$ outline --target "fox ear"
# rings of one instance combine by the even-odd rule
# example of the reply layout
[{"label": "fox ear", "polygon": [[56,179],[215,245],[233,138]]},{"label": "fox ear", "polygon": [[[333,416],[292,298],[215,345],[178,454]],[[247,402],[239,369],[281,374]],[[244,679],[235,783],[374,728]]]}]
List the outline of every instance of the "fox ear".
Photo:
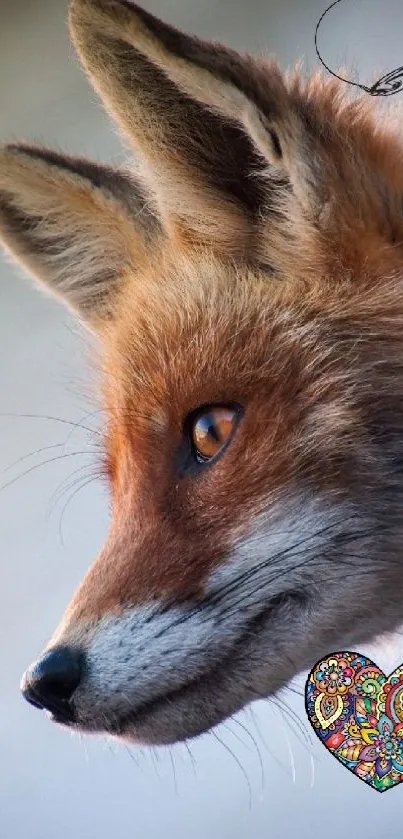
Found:
[{"label": "fox ear", "polygon": [[83,319],[93,326],[107,316],[126,266],[136,267],[143,256],[148,239],[158,236],[159,223],[150,210],[146,195],[139,183],[127,175],[100,165],[60,155],[40,148],[18,145],[9,145],[0,150],[0,239],[13,257],[46,286],[80,314]]},{"label": "fox ear", "polygon": [[[287,155],[289,151],[286,106],[288,94],[280,72],[275,64],[268,65],[216,44],[211,44],[179,32],[127,0],[72,0],[70,8],[70,24],[73,41],[94,85],[121,127],[149,166],[153,188],[168,222],[191,230],[194,238],[204,241],[209,240],[222,247],[242,247],[254,217],[258,217],[270,191],[280,179],[284,182]],[[271,186],[266,174],[270,166]]]}]

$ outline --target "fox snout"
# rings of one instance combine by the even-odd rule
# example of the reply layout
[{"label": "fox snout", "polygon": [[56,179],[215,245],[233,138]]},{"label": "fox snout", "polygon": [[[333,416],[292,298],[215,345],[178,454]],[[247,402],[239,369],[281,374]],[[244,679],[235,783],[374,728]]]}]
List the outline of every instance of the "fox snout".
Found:
[{"label": "fox snout", "polygon": [[[266,690],[263,662],[267,657],[267,636],[271,636],[273,649],[287,648],[287,654],[269,678],[276,689],[290,676],[290,653],[304,615],[309,608],[307,590],[310,562],[322,542],[322,512],[312,503],[301,509],[301,499],[290,509],[275,512],[273,504],[268,518],[257,519],[245,535],[234,534],[226,553],[216,537],[214,544],[199,531],[192,544],[188,537],[181,550],[177,534],[169,536],[162,521],[155,524],[155,533],[138,537],[137,557],[131,538],[122,543],[113,538],[90,569],[44,655],[24,674],[22,692],[30,703],[49,712],[55,721],[91,732],[103,731],[143,742],[170,742],[197,734]],[[304,552],[306,571],[303,583],[298,560],[301,514],[305,517],[306,545]],[[138,601],[144,567],[148,567],[148,594],[143,587],[142,603]],[[324,513],[334,539],[340,519]],[[186,581],[185,564],[193,570]],[[158,545],[156,541],[162,532],[165,536]],[[116,586],[121,585],[120,604]]]},{"label": "fox snout", "polygon": [[106,422],[101,436],[102,466],[111,494],[111,524],[107,542],[85,577],[47,649],[22,679],[23,696],[64,725],[86,732],[104,732],[144,743],[168,743],[200,734],[255,699],[270,695],[331,650],[353,648],[403,621],[402,585],[403,425],[403,172],[401,139],[373,97],[353,99],[338,80],[282,72],[275,61],[259,59],[180,33],[127,0],[70,0],[71,36],[87,75],[143,165],[118,169],[28,145],[10,144],[0,148],[0,239],[9,253],[74,312],[95,338]]},{"label": "fox snout", "polygon": [[[117,606],[116,578],[120,576],[117,555],[101,554],[88,573],[45,654],[24,674],[22,692],[30,703],[49,712],[54,721],[90,733],[104,732],[140,743],[168,743],[198,735],[252,701],[277,691],[301,670],[321,656],[332,643],[342,647],[385,627],[381,613],[367,620],[376,589],[376,573],[368,562],[368,524],[346,505],[332,507],[329,503],[298,496],[260,514],[243,534],[234,533],[230,546],[217,565],[217,548],[212,550],[207,564],[199,572],[197,592],[187,593],[180,573],[176,578],[176,591],[164,592],[168,559],[162,544],[153,571],[153,591],[139,604],[134,553],[124,565],[131,569],[131,582],[125,580],[121,601]],[[187,563],[197,562],[196,543],[204,540],[199,531],[192,551],[188,544]],[[168,549],[173,569],[180,564],[171,544]],[[143,569],[146,548],[143,541],[139,569]],[[112,585],[109,609],[105,608],[108,587]],[[353,584],[345,578],[348,565]],[[354,544],[354,564],[348,559]],[[204,541],[203,550],[207,555],[210,546]]]}]

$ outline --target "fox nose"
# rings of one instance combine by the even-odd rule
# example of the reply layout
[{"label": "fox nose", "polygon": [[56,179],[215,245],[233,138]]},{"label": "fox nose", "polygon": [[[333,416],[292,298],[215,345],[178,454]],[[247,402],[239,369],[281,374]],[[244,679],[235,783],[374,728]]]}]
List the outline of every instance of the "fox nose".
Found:
[{"label": "fox nose", "polygon": [[68,723],[74,721],[74,714],[70,701],[80,681],[82,670],[82,657],[78,651],[67,647],[55,647],[47,652],[27,670],[22,679],[21,690],[25,699],[35,707],[49,711],[57,721]]}]

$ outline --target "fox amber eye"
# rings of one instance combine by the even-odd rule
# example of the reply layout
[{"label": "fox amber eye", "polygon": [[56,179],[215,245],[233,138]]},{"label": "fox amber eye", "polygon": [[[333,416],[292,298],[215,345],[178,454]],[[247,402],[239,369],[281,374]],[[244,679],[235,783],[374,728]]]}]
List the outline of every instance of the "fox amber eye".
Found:
[{"label": "fox amber eye", "polygon": [[209,460],[219,453],[219,452],[230,439],[237,424],[238,414],[234,408],[217,406],[207,409],[195,417],[191,430],[192,441],[198,460],[203,462]]}]

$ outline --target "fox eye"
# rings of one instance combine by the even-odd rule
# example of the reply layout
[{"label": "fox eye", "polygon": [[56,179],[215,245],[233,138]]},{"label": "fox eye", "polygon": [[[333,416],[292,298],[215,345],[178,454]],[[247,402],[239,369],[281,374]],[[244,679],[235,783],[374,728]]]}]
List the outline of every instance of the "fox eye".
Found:
[{"label": "fox eye", "polygon": [[192,417],[190,432],[192,444],[197,459],[201,464],[210,460],[218,454],[231,439],[237,425],[239,416],[239,410],[231,406],[211,406],[200,411]]}]

